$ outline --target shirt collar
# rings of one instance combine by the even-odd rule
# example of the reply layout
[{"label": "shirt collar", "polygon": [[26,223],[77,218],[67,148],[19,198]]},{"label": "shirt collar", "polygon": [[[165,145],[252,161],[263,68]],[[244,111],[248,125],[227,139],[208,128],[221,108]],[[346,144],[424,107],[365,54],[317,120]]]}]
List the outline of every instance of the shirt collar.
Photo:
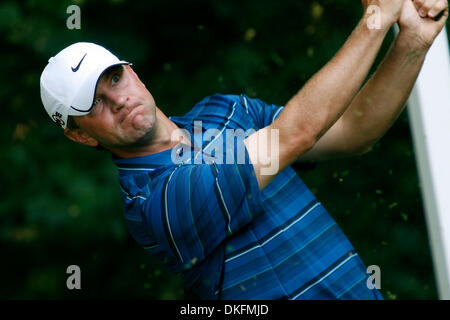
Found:
[{"label": "shirt collar", "polygon": [[[190,148],[185,144],[180,142],[173,148],[156,153],[150,154],[143,156],[134,157],[130,158],[122,158],[112,154],[112,159],[114,163],[115,163],[119,170],[144,171],[152,171],[160,167],[164,166],[168,166],[177,165],[172,160],[172,152],[176,152],[178,150],[182,150],[184,146]],[[193,138],[193,125],[186,125],[186,123],[182,117],[169,117],[170,120],[177,124],[178,127],[188,130]],[[196,147],[192,148],[192,152],[197,152],[199,148]]]}]

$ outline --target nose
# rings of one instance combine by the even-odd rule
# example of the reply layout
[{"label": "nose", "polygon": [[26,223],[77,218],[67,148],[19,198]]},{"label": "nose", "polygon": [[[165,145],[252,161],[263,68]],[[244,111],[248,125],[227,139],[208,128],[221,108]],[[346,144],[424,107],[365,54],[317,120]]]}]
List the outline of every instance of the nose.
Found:
[{"label": "nose", "polygon": [[119,92],[113,92],[110,94],[111,108],[113,113],[119,112],[127,103],[129,99],[129,97],[123,93]]}]

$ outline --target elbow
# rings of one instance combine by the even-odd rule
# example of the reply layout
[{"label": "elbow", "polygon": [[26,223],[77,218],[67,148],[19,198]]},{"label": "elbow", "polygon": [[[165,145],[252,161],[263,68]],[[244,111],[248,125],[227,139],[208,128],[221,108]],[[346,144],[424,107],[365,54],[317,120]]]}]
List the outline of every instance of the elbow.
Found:
[{"label": "elbow", "polygon": [[362,147],[356,149],[353,153],[358,156],[364,155],[368,153],[373,150],[373,145],[371,144],[369,145],[365,145]]},{"label": "elbow", "polygon": [[[278,152],[282,153],[286,159],[286,162],[289,163],[293,161],[306,152],[313,148],[317,141],[314,131],[309,128],[293,128],[279,123],[279,122],[271,124],[271,130],[276,130],[278,138]],[[276,121],[280,119],[278,118]]]},{"label": "elbow", "polygon": [[294,135],[292,145],[295,146],[295,150],[300,153],[300,154],[296,156],[298,157],[302,154],[303,154],[312,149],[317,142],[318,140],[317,136],[312,133],[311,131],[307,130],[300,130]]}]

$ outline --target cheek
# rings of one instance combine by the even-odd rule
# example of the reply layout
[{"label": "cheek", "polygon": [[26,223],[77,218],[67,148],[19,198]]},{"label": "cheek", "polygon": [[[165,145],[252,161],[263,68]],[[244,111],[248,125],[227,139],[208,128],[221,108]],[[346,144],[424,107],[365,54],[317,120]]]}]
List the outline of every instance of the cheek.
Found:
[{"label": "cheek", "polygon": [[147,100],[152,102],[154,104],[155,102],[153,97],[150,92],[142,82],[139,82],[138,87],[139,88],[137,94]]},{"label": "cheek", "polygon": [[110,116],[106,115],[100,116],[100,115],[95,118],[91,120],[88,126],[89,127],[87,131],[94,137],[101,139],[109,136],[113,133],[115,129],[115,125],[114,121]]}]

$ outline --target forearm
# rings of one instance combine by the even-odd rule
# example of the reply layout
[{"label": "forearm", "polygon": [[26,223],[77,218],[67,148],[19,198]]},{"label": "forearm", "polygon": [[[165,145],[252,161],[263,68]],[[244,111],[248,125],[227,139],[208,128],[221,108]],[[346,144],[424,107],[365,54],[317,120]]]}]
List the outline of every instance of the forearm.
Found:
[{"label": "forearm", "polygon": [[[264,127],[247,137],[244,142],[249,154],[261,191],[280,172],[303,154],[312,149],[319,140],[342,115],[351,102],[362,85],[377,55],[385,37],[389,29],[398,19],[401,7],[407,0],[362,0],[366,12],[358,25],[338,53],[318,73],[314,75],[296,95],[286,104],[284,109],[271,125]],[[368,8],[375,3],[379,5],[379,28],[370,30],[368,22],[373,20]],[[270,165],[269,172],[261,172],[266,164]]]},{"label": "forearm", "polygon": [[366,16],[360,22],[339,52],[318,73],[314,75],[296,95],[288,102],[280,115],[271,126],[280,130],[280,139],[290,139],[291,135],[307,136],[316,141],[340,118],[360,88],[368,73],[375,59],[389,28],[377,29],[368,29],[366,21]]},{"label": "forearm", "polygon": [[402,111],[410,94],[424,61],[427,49],[422,46],[417,45],[409,38],[400,33],[388,54],[376,72],[354,99],[342,118],[343,124],[349,134],[346,140],[348,145],[350,143],[353,145],[347,147],[353,150],[369,150],[382,135],[388,130],[398,117]]}]

